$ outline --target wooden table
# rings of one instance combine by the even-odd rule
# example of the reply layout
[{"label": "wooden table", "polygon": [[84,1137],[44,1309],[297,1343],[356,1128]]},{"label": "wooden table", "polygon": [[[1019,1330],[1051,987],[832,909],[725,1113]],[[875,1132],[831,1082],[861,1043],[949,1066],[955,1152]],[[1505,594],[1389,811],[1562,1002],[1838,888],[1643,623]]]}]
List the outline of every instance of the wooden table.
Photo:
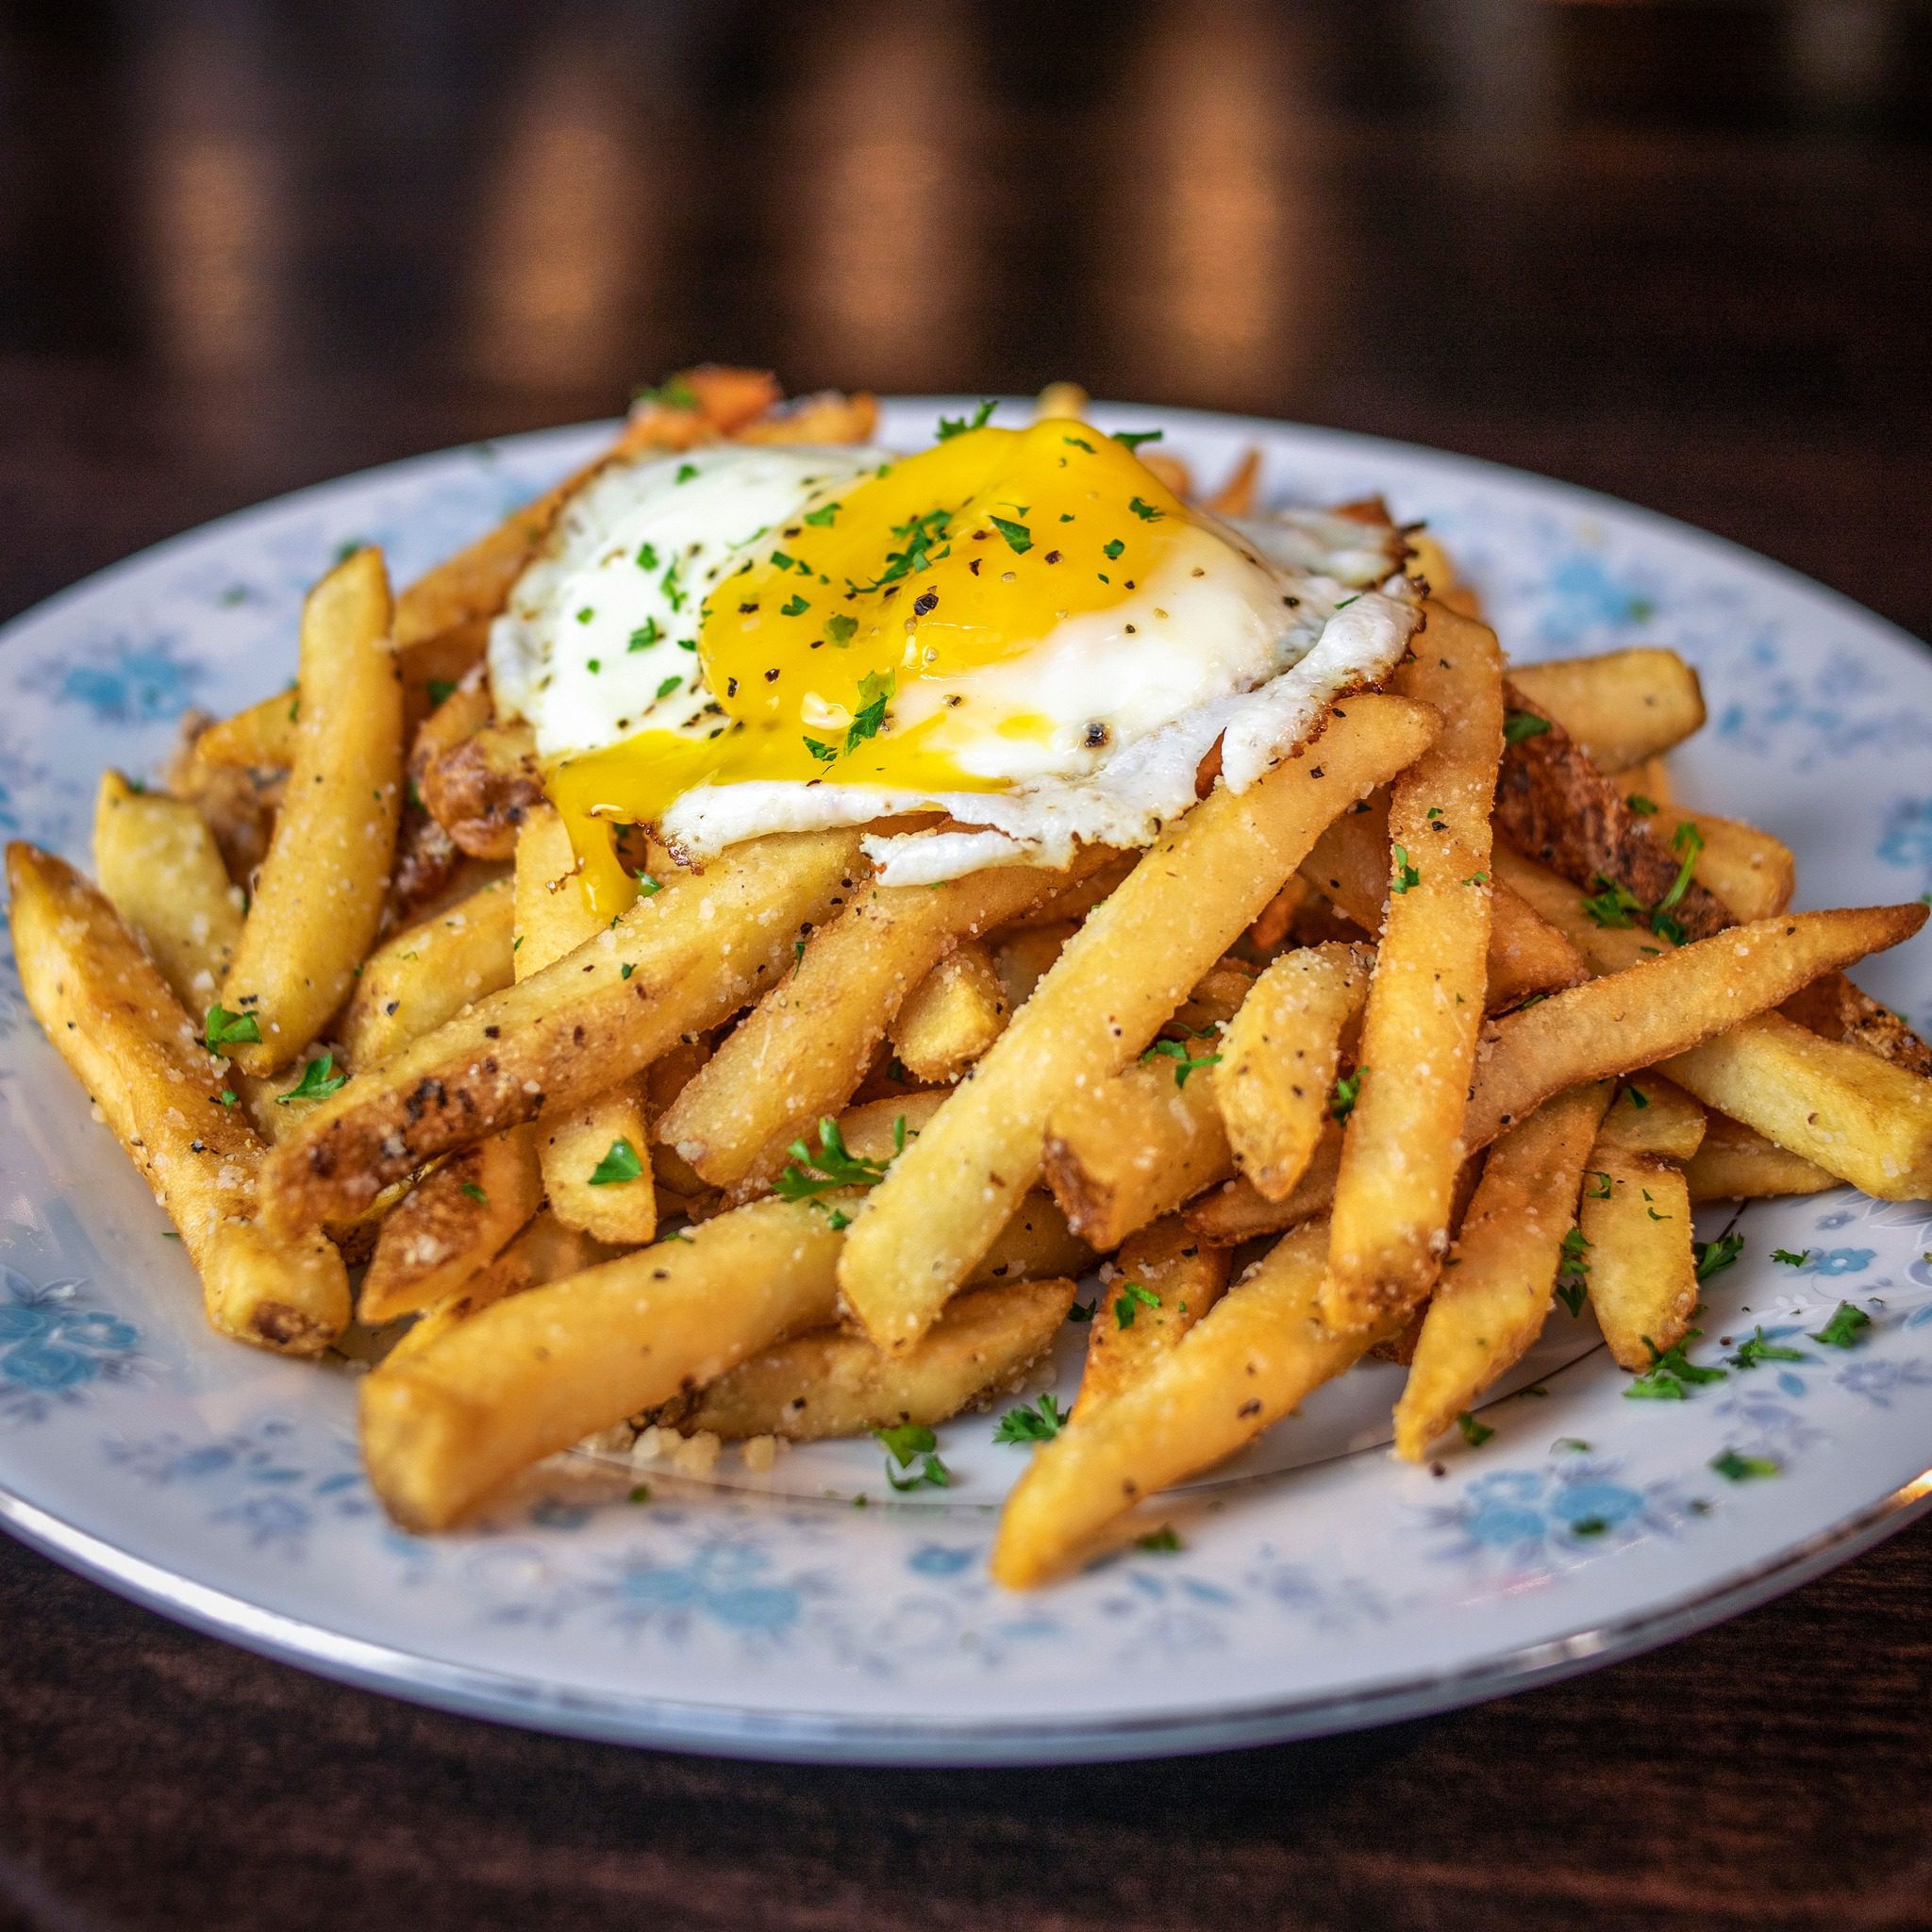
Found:
[{"label": "wooden table", "polygon": [[[1059,9],[826,0],[809,8],[490,4],[106,8],[69,3],[8,8],[0,31],[0,608],[8,613],[144,543],[277,491],[423,448],[612,410],[630,384],[703,356],[774,364],[792,383],[1020,391],[1070,374],[1102,393],[1258,410],[1446,445],[1608,489],[1740,539],[1929,634],[1932,21],[1882,4],[1584,8],[1478,0],[1275,10],[1241,0]],[[1658,1655],[1488,1707],[1347,1739],[1189,1762],[1034,1773],[848,1772],[738,1766],[532,1738],[337,1689],[185,1632],[0,1542],[0,1924],[51,1927],[691,1924],[727,1926],[1902,1926],[1932,1923],[1932,1766],[1921,1690],[1932,1659],[1932,1524],[1786,1600]]]}]

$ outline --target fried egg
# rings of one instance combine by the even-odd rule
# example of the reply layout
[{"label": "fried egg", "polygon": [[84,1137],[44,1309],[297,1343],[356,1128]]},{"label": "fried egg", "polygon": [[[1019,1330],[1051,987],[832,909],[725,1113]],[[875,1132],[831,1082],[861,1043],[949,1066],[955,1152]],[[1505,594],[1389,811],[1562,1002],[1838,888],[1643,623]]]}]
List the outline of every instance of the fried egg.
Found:
[{"label": "fried egg", "polygon": [[935,828],[880,831],[865,841],[885,883],[930,883],[996,862],[1064,863],[1076,841],[1143,847],[1195,800],[1197,768],[1218,741],[1223,780],[1239,791],[1308,736],[1335,697],[1386,677],[1420,620],[1392,528],[1316,511],[1226,523],[1173,495],[1122,438],[1057,418],[1022,429],[968,427],[908,458],[874,450],[732,447],[610,464],[575,496],[492,629],[488,661],[498,711],[531,724],[548,791],[568,824],[594,906],[614,914],[633,891],[614,854],[612,824],[645,824],[689,863],[759,835],[942,812]]}]

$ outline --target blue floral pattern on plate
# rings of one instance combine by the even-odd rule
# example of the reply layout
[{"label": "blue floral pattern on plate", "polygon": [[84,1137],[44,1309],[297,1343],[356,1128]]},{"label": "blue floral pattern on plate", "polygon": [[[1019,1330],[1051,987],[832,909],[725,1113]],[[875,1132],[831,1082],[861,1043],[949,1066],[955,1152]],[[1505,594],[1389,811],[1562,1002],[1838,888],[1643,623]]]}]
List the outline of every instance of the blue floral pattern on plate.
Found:
[{"label": "blue floral pattern on plate", "polygon": [[[1016,1599],[986,1577],[995,1500],[1024,1458],[971,1462],[987,1417],[949,1425],[978,1475],[944,1497],[853,1508],[850,1450],[800,1448],[763,1484],[728,1468],[710,1485],[651,1471],[642,1501],[633,1474],[577,1459],[548,1468],[475,1526],[429,1541],[397,1532],[377,1508],[355,1456],[353,1373],[287,1364],[212,1338],[185,1257],[25,1014],[9,954],[0,953],[0,1124],[9,1191],[0,1213],[0,1520],[133,1593],[316,1667],[472,1710],[600,1735],[777,1755],[975,1760],[1108,1756],[1290,1735],[1443,1705],[1650,1641],[1798,1575],[1917,1506],[1932,1454],[1932,1206],[1833,1194],[1753,1207],[1746,1259],[1713,1282],[1698,1359],[1723,1365],[1757,1327],[1803,1357],[1731,1371],[1681,1404],[1636,1403],[1599,1350],[1485,1407],[1493,1437],[1410,1471],[1373,1449],[1387,1384],[1354,1377],[1336,1391],[1338,1452],[1283,1474],[1235,1472],[1161,1500],[1179,1547],[1126,1548],[1051,1591]],[[1769,825],[1798,850],[1802,889],[1851,901],[1909,896],[1932,885],[1932,660],[1872,617],[1762,560],[1641,511],[1461,458],[1317,431],[1170,412],[1169,439],[1210,475],[1257,440],[1276,493],[1318,501],[1383,491],[1401,516],[1426,516],[1485,594],[1508,646],[1529,658],[1668,641],[1703,674],[1713,724],[1683,762],[1688,796]],[[99,766],[153,771],[185,706],[229,709],[287,683],[302,591],[346,542],[383,540],[405,578],[469,539],[597,446],[588,428],[484,444],[342,480],[227,520],[116,568],[9,626],[0,655],[0,828],[82,858]],[[1876,994],[1922,1021],[1932,1013],[1932,972],[1907,948],[1861,974]],[[1812,1341],[1842,1298],[1874,1318],[1851,1350]],[[890,407],[886,440],[913,442],[930,430],[933,404]],[[1778,1479],[1731,1483],[1716,1466],[1726,1449],[1776,1461]]]}]

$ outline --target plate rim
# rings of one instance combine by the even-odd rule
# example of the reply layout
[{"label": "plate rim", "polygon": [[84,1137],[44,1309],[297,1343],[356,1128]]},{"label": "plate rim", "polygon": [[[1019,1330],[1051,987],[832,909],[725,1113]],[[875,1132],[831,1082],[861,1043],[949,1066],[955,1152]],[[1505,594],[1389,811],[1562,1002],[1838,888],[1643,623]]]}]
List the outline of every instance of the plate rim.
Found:
[{"label": "plate rim", "polygon": [[[591,1695],[521,1674],[458,1663],[325,1627],[120,1547],[0,1484],[0,1526],[64,1567],[177,1623],[332,1679],[457,1713],[602,1741],[765,1760],[858,1764],[1040,1765],[1160,1757],[1266,1744],[1405,1721],[1544,1684],[1639,1654],[1761,1605],[1868,1549],[1932,1509],[1932,1468],[1758,1565],[1747,1564],[1613,1621],[1492,1652],[1463,1668],[1367,1681],[1341,1694],[1312,1692],[1265,1703],[1201,1704],[1135,1716],[1063,1713],[1036,1722],[922,1714],[906,1717],[700,1703],[606,1690]],[[1179,428],[1294,437],[1309,451],[1372,463],[1378,454],[1450,476],[1487,476],[1550,503],[1603,513],[1695,547],[1853,617],[1866,635],[1925,670],[1924,645],[1902,625],[1790,565],[1680,518],[1560,478],[1420,442],[1276,418],[1158,405],[1094,401],[1095,419],[1146,411]],[[61,612],[177,552],[339,491],[395,485],[488,445],[526,455],[548,443],[563,448],[615,426],[603,418],[456,443],[308,483],[181,530],[108,563],[0,623],[0,649],[21,629]],[[958,395],[881,397],[896,412],[960,406]]]}]

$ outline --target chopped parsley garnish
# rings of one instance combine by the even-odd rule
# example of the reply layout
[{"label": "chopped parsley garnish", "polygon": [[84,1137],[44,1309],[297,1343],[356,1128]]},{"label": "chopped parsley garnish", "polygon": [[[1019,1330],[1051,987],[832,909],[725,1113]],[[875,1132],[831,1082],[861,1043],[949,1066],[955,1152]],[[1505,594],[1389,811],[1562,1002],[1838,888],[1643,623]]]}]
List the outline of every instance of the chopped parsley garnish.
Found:
[{"label": "chopped parsley garnish", "polygon": [[1592,882],[1599,889],[1594,896],[1585,898],[1581,903],[1581,908],[1594,924],[1601,927],[1624,929],[1633,926],[1632,915],[1644,911],[1643,904],[1622,883],[1598,873]]},{"label": "chopped parsley garnish", "polygon": [[487,1192],[480,1187],[473,1183],[466,1182],[460,1185],[459,1191],[468,1197],[481,1204],[487,1205],[489,1200]]},{"label": "chopped parsley garnish", "polygon": [[1334,611],[1338,612],[1348,608],[1359,599],[1360,593],[1356,593],[1338,602],[1334,607]]},{"label": "chopped parsley garnish", "polygon": [[657,387],[643,386],[633,391],[632,406],[650,405],[688,411],[699,408],[698,399],[684,377],[675,375]]},{"label": "chopped parsley garnish", "polygon": [[827,620],[826,629],[829,641],[838,648],[848,645],[858,627],[858,619],[847,614],[836,614]]},{"label": "chopped parsley garnish", "polygon": [[888,1452],[887,1477],[894,1491],[907,1491],[922,1487],[949,1488],[953,1477],[936,1453],[937,1440],[933,1431],[925,1425],[908,1423],[900,1425],[877,1428],[872,1432]]},{"label": "chopped parsley garnish", "polygon": [[1493,1428],[1481,1423],[1470,1412],[1466,1410],[1457,1415],[1457,1424],[1465,1441],[1473,1447],[1478,1447],[1489,1441],[1495,1433]]},{"label": "chopped parsley garnish", "polygon": [[680,612],[688,599],[689,594],[679,580],[677,563],[674,560],[666,569],[660,581],[660,588],[674,614]]},{"label": "chopped parsley garnish", "polygon": [[1727,1231],[1712,1241],[1694,1243],[1696,1280],[1707,1280],[1734,1264],[1743,1250],[1744,1237]]},{"label": "chopped parsley garnish", "polygon": [[1222,1057],[1218,1054],[1192,1056],[1185,1042],[1164,1039],[1156,1041],[1141,1057],[1143,1062],[1158,1057],[1174,1060],[1174,1076],[1177,1089],[1184,1089],[1191,1074],[1195,1071],[1220,1063]]},{"label": "chopped parsley garnish", "polygon": [[1025,524],[990,514],[990,521],[1015,555],[1023,555],[1032,547],[1033,541],[1028,527]]},{"label": "chopped parsley garnish", "polygon": [[1843,1349],[1852,1348],[1861,1340],[1864,1332],[1872,1326],[1871,1317],[1847,1302],[1841,1302],[1823,1329],[1811,1335],[1810,1339],[1829,1346]]},{"label": "chopped parsley garnish", "polygon": [[1807,1249],[1795,1253],[1782,1247],[1773,1249],[1770,1258],[1773,1262],[1799,1268],[1808,1259],[1810,1251]]},{"label": "chopped parsley garnish", "polygon": [[627,647],[629,651],[636,652],[652,646],[659,641],[662,635],[655,617],[645,619],[645,623],[629,633]]},{"label": "chopped parsley garnish", "polygon": [[[662,883],[647,873],[641,872],[637,874],[639,892],[640,896],[647,897],[653,896],[663,889]],[[629,977],[627,972],[625,976]]]},{"label": "chopped parsley garnish", "polygon": [[1733,1482],[1774,1476],[1781,1474],[1781,1465],[1773,1458],[1759,1456],[1748,1456],[1727,1448],[1709,1461],[1708,1467],[1715,1473]]},{"label": "chopped parsley garnish", "polygon": [[346,1084],[346,1075],[333,1074],[333,1054],[326,1052],[319,1058],[308,1061],[297,1085],[276,1097],[276,1104],[285,1105],[297,1101],[318,1100],[334,1093]]},{"label": "chopped parsley garnish", "polygon": [[1584,1176],[1585,1183],[1584,1198],[1591,1200],[1606,1200],[1612,1197],[1613,1186],[1610,1174],[1604,1171],[1587,1171]]},{"label": "chopped parsley garnish", "polygon": [[1162,519],[1167,513],[1147,503],[1137,494],[1130,499],[1128,507],[1129,511],[1145,523]]},{"label": "chopped parsley garnish", "polygon": [[936,440],[941,442],[984,426],[995,411],[997,405],[994,400],[984,400],[970,418],[951,419],[941,416],[939,421]]},{"label": "chopped parsley garnish", "polygon": [[779,615],[791,617],[802,614],[810,608],[808,600],[798,593],[794,592],[780,608]]},{"label": "chopped parsley garnish", "polygon": [[1535,713],[1523,710],[1510,710],[1506,713],[1504,736],[1506,745],[1513,746],[1529,739],[1547,733],[1551,727],[1549,721]]},{"label": "chopped parsley garnish", "polygon": [[1727,1370],[1692,1364],[1684,1353],[1685,1343],[1698,1338],[1702,1331],[1694,1329],[1688,1331],[1683,1341],[1661,1352],[1648,1337],[1642,1338],[1652,1358],[1649,1371],[1634,1379],[1624,1391],[1625,1399],[1685,1400],[1687,1385],[1701,1385],[1727,1378]]},{"label": "chopped parsley garnish", "polygon": [[1573,1437],[1559,1438],[1552,1446],[1554,1451],[1572,1453],[1588,1453],[1591,1445],[1586,1441]]},{"label": "chopped parsley garnish", "polygon": [[1078,1324],[1085,1324],[1091,1323],[1095,1312],[1095,1304],[1082,1303],[1076,1300],[1071,1306],[1067,1318],[1069,1322]]},{"label": "chopped parsley garnish", "polygon": [[1397,841],[1392,847],[1394,866],[1391,886],[1391,893],[1404,894],[1420,883],[1420,871],[1410,860],[1407,846]]},{"label": "chopped parsley garnish", "polygon": [[1110,560],[1117,560],[1124,549],[1124,540],[1114,539],[1108,541],[1103,547],[1104,555]]},{"label": "chopped parsley garnish", "polygon": [[684,681],[683,676],[674,675],[660,681],[655,696],[660,700],[675,692],[680,688]]},{"label": "chopped parsley garnish", "polygon": [[1147,432],[1122,431],[1113,433],[1112,439],[1132,451],[1136,451],[1145,443],[1162,441],[1165,431],[1158,429]]},{"label": "chopped parsley garnish", "polygon": [[[1687,820],[1679,824],[1672,839],[1672,849],[1681,855],[1680,866],[1672,885],[1657,903],[1657,910],[1663,913],[1677,905],[1690,883],[1695,859],[1705,847],[1705,840],[1693,821]],[[1682,943],[1681,937],[1675,942]]]},{"label": "chopped parsley garnish", "polygon": [[647,572],[658,570],[659,560],[658,553],[654,545],[647,541],[642,543],[635,555],[635,560],[639,567]]},{"label": "chopped parsley garnish", "polygon": [[1591,1269],[1586,1251],[1592,1245],[1578,1227],[1573,1226],[1564,1236],[1559,1252],[1558,1271],[1555,1284],[1555,1291],[1574,1318],[1580,1318],[1588,1290],[1588,1276]]},{"label": "chopped parsley garnish", "polygon": [[[794,1141],[787,1150],[791,1158],[774,1184],[774,1191],[785,1201],[806,1201],[832,1211],[821,1198],[831,1191],[849,1187],[872,1188],[884,1178],[889,1162],[872,1162],[850,1154],[837,1121],[827,1115],[819,1121],[819,1151],[813,1152],[803,1140]],[[895,1151],[903,1148],[906,1132],[903,1115],[894,1124]]]},{"label": "chopped parsley garnish", "polygon": [[595,611],[593,607],[586,606],[580,608],[575,613],[575,621],[582,625],[588,625],[594,619]]},{"label": "chopped parsley garnish", "polygon": [[[847,580],[851,590],[873,591],[900,580],[914,572],[924,570],[937,560],[931,547],[947,537],[953,512],[941,507],[916,517],[905,525],[892,526],[892,534],[906,540],[904,549],[887,552],[886,567],[873,584],[861,586]],[[949,546],[938,556],[948,555]]]},{"label": "chopped parsley garnish", "polygon": [[839,509],[842,507],[841,502],[834,501],[804,514],[803,522],[817,527],[831,527]]},{"label": "chopped parsley garnish", "polygon": [[1808,1358],[1804,1352],[1776,1342],[1767,1338],[1760,1324],[1740,1345],[1737,1353],[1727,1359],[1732,1367],[1746,1372],[1765,1361],[1801,1361]]},{"label": "chopped parsley garnish", "polygon": [[1093,445],[1083,438],[1069,435],[1063,437],[1063,441],[1067,444],[1080,449],[1089,454],[1094,454]]},{"label": "chopped parsley garnish", "polygon": [[1146,1553],[1163,1555],[1179,1553],[1184,1547],[1181,1540],[1171,1524],[1162,1526],[1136,1540],[1136,1547]]},{"label": "chopped parsley garnish", "polygon": [[225,1088],[218,1096],[219,1104],[225,1107],[231,1108],[238,1104],[239,1097],[234,1090]]},{"label": "chopped parsley garnish", "polygon": [[641,1483],[634,1486],[628,1493],[627,1500],[634,1505],[644,1505],[651,1501],[652,1492],[649,1484]]},{"label": "chopped parsley garnish", "polygon": [[232,1043],[259,1043],[261,1039],[258,1018],[254,1013],[232,1012],[218,1003],[208,1008],[205,1017],[205,1041],[210,1052],[218,1052]]},{"label": "chopped parsley garnish", "polygon": [[1646,1109],[1651,1104],[1649,1096],[1640,1088],[1634,1085],[1625,1086],[1623,1097],[1628,1100],[1633,1108],[1637,1110]]},{"label": "chopped parsley garnish", "polygon": [[442,678],[429,678],[425,684],[425,691],[432,708],[440,707],[453,694],[457,687],[454,681]]},{"label": "chopped parsley garnish", "polygon": [[817,760],[826,763],[834,762],[840,755],[837,747],[823,741],[807,736],[803,741],[808,753]]},{"label": "chopped parsley garnish", "polygon": [[621,1137],[615,1140],[589,1177],[589,1184],[592,1186],[608,1186],[634,1182],[642,1176],[644,1169],[637,1151],[628,1139]]},{"label": "chopped parsley garnish", "polygon": [[1139,1283],[1129,1282],[1123,1284],[1121,1291],[1113,1305],[1117,1328],[1124,1330],[1133,1326],[1139,1307],[1142,1306],[1157,1308],[1161,1307],[1160,1297]]},{"label": "chopped parsley garnish", "polygon": [[1628,810],[1639,816],[1652,816],[1657,814],[1660,808],[1657,802],[1642,794],[1633,793],[1627,796],[1625,801]]},{"label": "chopped parsley garnish", "polygon": [[674,477],[675,484],[681,485],[694,478],[699,474],[696,464],[688,461],[680,464]]},{"label": "chopped parsley garnish", "polygon": [[1041,1396],[1035,1404],[1016,1406],[1003,1415],[996,1428],[994,1439],[996,1443],[1012,1444],[1047,1441],[1056,1436],[1067,1419],[1066,1413],[1059,1408],[1056,1397],[1050,1392]]},{"label": "chopped parsley garnish", "polygon": [[1359,1095],[1363,1071],[1358,1067],[1352,1074],[1338,1076],[1335,1082],[1329,1108],[1332,1117],[1339,1121],[1346,1119],[1352,1111]]}]

